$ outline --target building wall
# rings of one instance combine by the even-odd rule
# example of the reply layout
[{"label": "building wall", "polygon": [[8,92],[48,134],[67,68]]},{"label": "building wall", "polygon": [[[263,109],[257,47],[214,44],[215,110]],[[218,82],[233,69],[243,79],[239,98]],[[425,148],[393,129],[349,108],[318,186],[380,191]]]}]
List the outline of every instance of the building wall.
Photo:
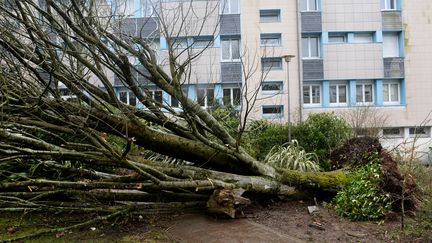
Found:
[{"label": "building wall", "polygon": [[404,124],[414,124],[418,125],[424,123],[432,126],[431,117],[427,115],[432,111],[432,98],[431,93],[432,89],[431,74],[432,41],[432,2],[428,1],[417,1],[414,3],[405,0],[403,3],[403,17],[405,40],[405,65],[406,87],[407,106]]},{"label": "building wall", "polygon": [[[250,117],[252,119],[260,119],[264,118],[271,121],[286,122],[288,115],[288,96],[287,73],[289,71],[290,89],[290,108],[291,118],[295,120],[295,114],[298,110],[300,106],[299,101],[299,78],[297,44],[298,43],[297,32],[297,24],[296,1],[260,0],[241,0],[242,44],[246,61],[244,67],[251,76],[248,80],[244,80],[247,84],[250,91],[259,89],[257,102]],[[282,59],[282,68],[275,70],[262,70],[260,62],[261,58],[279,58],[284,55],[293,55],[297,56],[290,61],[288,71],[286,62]],[[267,47],[260,44],[260,34],[281,34],[281,42],[280,46],[272,47]],[[280,21],[268,23],[260,21],[260,10],[280,10]],[[282,82],[284,88],[279,92],[263,92],[261,86],[262,82],[275,82],[273,81]],[[263,114],[262,108],[281,104],[283,108],[283,114],[279,115],[273,115]]]},{"label": "building wall", "polygon": [[327,32],[336,31],[368,31],[381,29],[381,21],[380,0],[324,0],[322,1],[323,21],[323,31]]}]

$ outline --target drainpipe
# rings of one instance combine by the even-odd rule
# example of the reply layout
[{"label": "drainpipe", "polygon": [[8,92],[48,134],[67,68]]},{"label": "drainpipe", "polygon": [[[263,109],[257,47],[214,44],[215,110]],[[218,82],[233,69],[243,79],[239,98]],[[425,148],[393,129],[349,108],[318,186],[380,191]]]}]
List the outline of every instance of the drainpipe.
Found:
[{"label": "drainpipe", "polygon": [[296,17],[297,25],[297,33],[298,41],[297,45],[298,59],[298,67],[299,93],[299,122],[301,122],[303,117],[303,96],[302,98],[303,90],[303,75],[302,60],[301,37],[302,39],[301,32],[301,20],[300,22],[301,17],[300,8],[299,9],[300,4],[300,0],[296,0],[296,7],[297,19]]}]

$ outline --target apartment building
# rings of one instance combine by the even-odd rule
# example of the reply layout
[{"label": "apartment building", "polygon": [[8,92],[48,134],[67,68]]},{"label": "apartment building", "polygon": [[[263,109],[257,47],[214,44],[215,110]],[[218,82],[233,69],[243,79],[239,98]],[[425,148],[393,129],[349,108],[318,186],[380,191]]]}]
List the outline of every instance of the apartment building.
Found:
[{"label": "apartment building", "polygon": [[331,111],[344,115],[362,107],[372,107],[370,116],[379,116],[385,120],[378,126],[383,126],[382,133],[384,144],[390,147],[395,146],[410,148],[416,148],[418,152],[424,152],[424,159],[428,159],[431,139],[430,116],[432,98],[427,95],[432,89],[426,73],[430,65],[426,59],[431,52],[427,39],[432,37],[432,28],[428,27],[428,20],[432,15],[426,10],[431,8],[431,3],[427,1],[410,2],[399,0],[363,0],[359,1],[323,0],[300,1],[301,27],[302,40],[300,44],[302,61],[303,105],[304,113]]},{"label": "apartment building", "polygon": [[[149,5],[150,0],[113,0],[106,2],[115,14],[127,16],[122,23],[121,30],[129,34],[152,38],[162,66],[167,65],[166,54],[168,43],[177,43],[178,48],[206,49],[192,65],[190,78],[183,84],[185,93],[204,107],[209,108],[216,103],[238,107],[247,99],[256,101],[251,109],[250,119],[266,119],[277,122],[298,121],[315,112],[334,112],[342,115],[366,107],[372,107],[371,116],[378,114],[386,120],[381,131],[387,146],[415,140],[420,151],[428,153],[431,136],[431,124],[430,120],[432,83],[428,74],[432,30],[431,25],[431,12],[432,4],[425,0],[410,3],[402,0],[223,0],[193,1],[193,7],[198,9],[197,13],[207,13],[206,18],[211,19],[199,33],[189,28],[187,32],[179,29],[175,36],[163,35],[158,17],[152,13],[158,10]],[[141,80],[143,87],[147,88],[158,101],[179,107],[179,102],[145,80]],[[119,80],[113,77],[116,91],[122,101],[144,108]],[[183,1],[163,0],[159,11],[172,8]],[[216,7],[217,11],[207,11]]]}]

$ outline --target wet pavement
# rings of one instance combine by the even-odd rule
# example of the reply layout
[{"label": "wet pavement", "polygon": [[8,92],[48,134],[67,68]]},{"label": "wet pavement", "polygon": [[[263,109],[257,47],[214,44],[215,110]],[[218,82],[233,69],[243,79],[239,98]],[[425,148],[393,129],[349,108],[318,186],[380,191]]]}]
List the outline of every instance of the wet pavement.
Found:
[{"label": "wet pavement", "polygon": [[237,219],[233,220],[227,219],[216,219],[209,216],[192,214],[182,216],[181,220],[175,220],[175,223],[168,228],[167,232],[173,240],[180,242],[192,242],[190,243],[204,242],[208,243],[213,242],[233,243],[242,242],[252,243],[257,242],[303,242],[303,241],[276,231],[268,227],[251,221],[246,219]]}]

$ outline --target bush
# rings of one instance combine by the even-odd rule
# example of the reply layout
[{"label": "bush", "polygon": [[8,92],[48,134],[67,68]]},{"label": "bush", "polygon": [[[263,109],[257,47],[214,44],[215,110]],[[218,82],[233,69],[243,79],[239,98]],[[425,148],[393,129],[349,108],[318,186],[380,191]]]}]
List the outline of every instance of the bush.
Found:
[{"label": "bush", "polygon": [[336,211],[338,215],[343,216],[355,221],[364,220],[377,220],[383,217],[391,208],[391,198],[389,194],[383,194],[380,188],[380,185],[382,181],[382,176],[377,157],[375,156],[368,165],[359,168],[350,176],[350,180],[348,184],[345,188],[338,192],[334,200]]},{"label": "bush", "polygon": [[264,161],[270,165],[276,168],[295,170],[303,172],[315,172],[321,170],[317,163],[318,161],[316,154],[312,153],[307,153],[304,149],[299,146],[297,140],[292,140],[294,141],[286,146],[274,146],[265,158]]},{"label": "bush", "polygon": [[330,164],[328,158],[331,150],[335,148],[346,140],[352,136],[352,130],[348,123],[343,120],[332,113],[316,113],[309,115],[307,120],[293,127],[292,132],[292,137],[298,141],[300,145],[308,152],[313,152],[317,154],[320,161],[320,167],[325,170],[330,170]]},{"label": "bush", "polygon": [[[272,124],[268,122],[264,121],[260,121],[251,124],[251,128],[249,128],[249,133],[253,140],[251,141],[256,152],[256,157],[260,160],[264,160],[266,156],[274,146],[280,146],[288,142],[288,126],[281,124]],[[255,128],[256,130],[251,129]]]},{"label": "bush", "polygon": [[236,137],[238,133],[238,129],[240,124],[240,117],[239,112],[235,110],[236,109],[230,106],[228,107],[219,106],[215,105],[212,110],[211,113],[214,118],[221,124],[225,127],[225,128],[232,136]]}]

